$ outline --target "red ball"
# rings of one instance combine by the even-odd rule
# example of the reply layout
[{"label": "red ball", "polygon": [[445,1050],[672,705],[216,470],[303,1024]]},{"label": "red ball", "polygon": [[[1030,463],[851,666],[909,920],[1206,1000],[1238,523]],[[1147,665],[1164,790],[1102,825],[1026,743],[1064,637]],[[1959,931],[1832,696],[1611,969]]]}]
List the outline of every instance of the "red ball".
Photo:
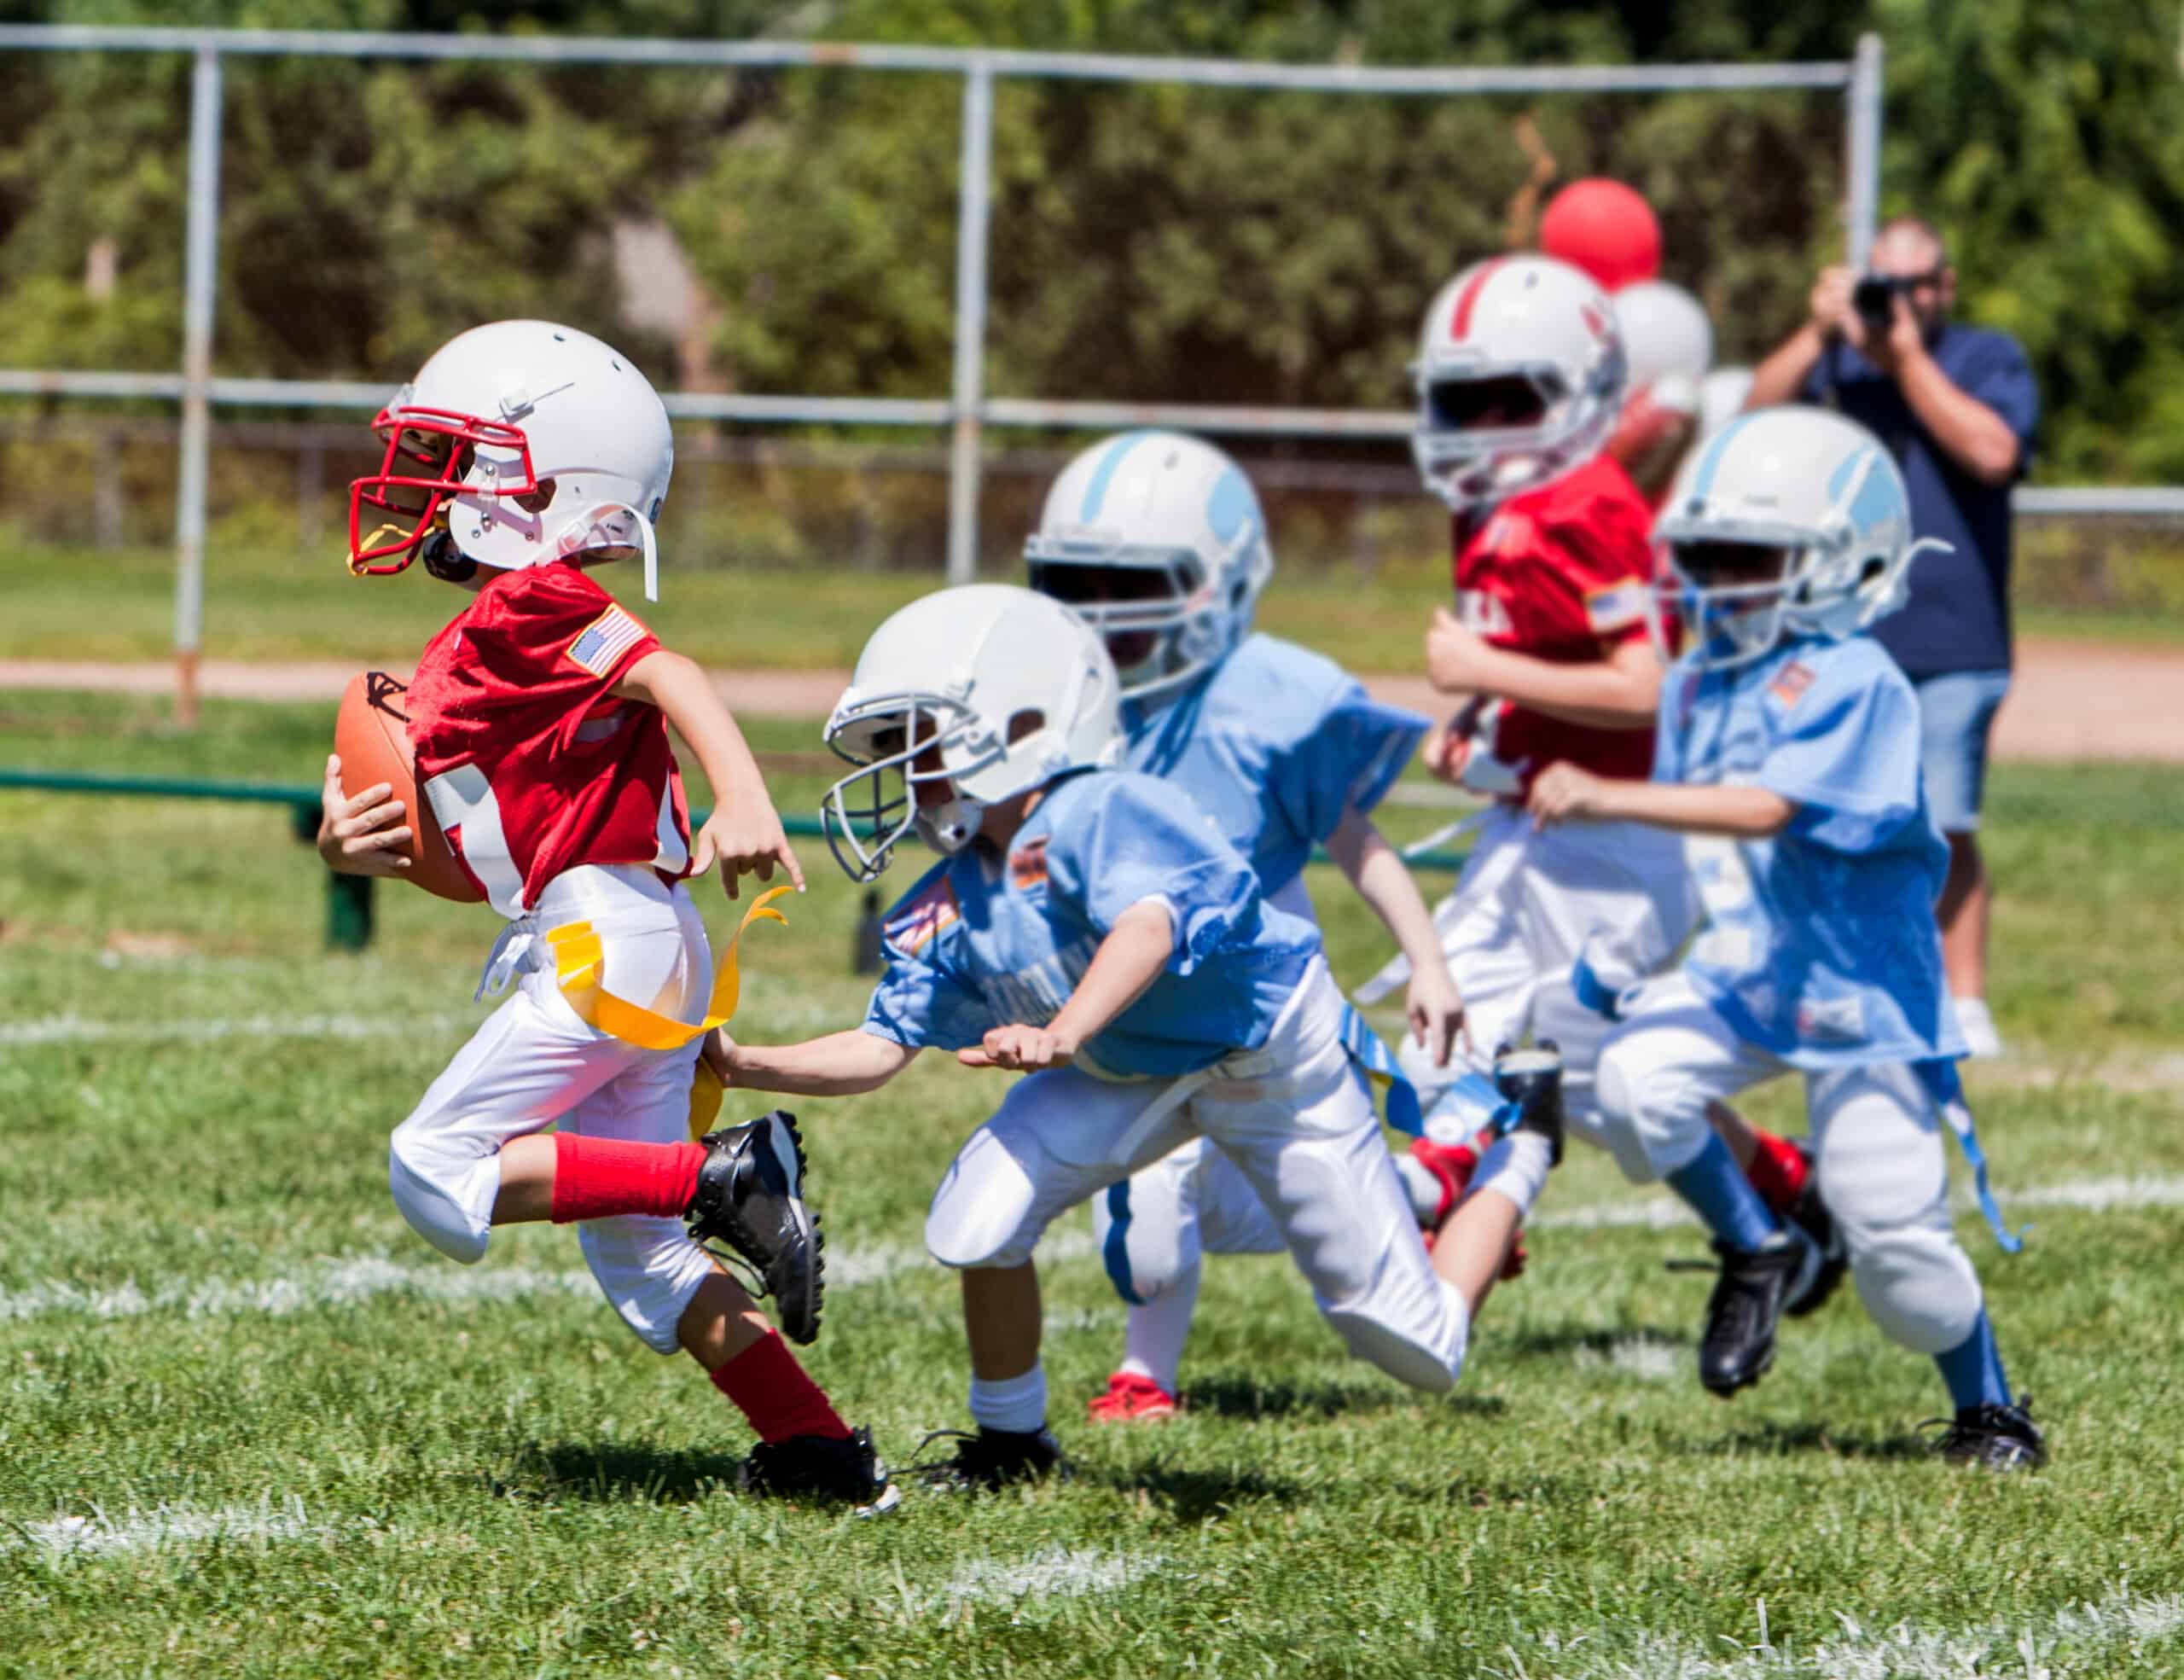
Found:
[{"label": "red ball", "polygon": [[1556,194],[1543,212],[1538,233],[1541,252],[1578,267],[1607,291],[1658,275],[1660,267],[1662,240],[1658,222],[1647,201],[1630,187],[1606,177],[1589,177],[1574,181]]}]

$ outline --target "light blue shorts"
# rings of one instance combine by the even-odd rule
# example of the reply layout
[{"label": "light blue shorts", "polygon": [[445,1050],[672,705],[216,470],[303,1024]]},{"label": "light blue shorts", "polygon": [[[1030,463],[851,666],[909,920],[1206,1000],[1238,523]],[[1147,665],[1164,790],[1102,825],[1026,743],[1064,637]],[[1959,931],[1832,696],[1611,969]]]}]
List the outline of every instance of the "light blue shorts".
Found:
[{"label": "light blue shorts", "polygon": [[1943,834],[1971,834],[1978,829],[1993,719],[2010,686],[2010,671],[2002,670],[1943,674],[1914,682],[1921,714],[1923,773],[1927,799],[1936,824]]}]

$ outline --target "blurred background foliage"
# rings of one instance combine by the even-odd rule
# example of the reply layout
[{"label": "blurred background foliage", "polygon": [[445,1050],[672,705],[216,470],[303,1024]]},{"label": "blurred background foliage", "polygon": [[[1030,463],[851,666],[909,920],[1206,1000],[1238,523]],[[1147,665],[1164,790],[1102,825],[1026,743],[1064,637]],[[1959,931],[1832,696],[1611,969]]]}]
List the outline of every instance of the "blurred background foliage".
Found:
[{"label": "blurred background foliage", "polygon": [[[668,384],[694,388],[937,397],[949,389],[960,85],[954,77],[837,70],[751,73],[228,59],[216,365],[224,374],[398,380],[454,330],[503,313],[562,317],[620,342]],[[1474,255],[1529,240],[1539,204],[1569,177],[1608,172],[1637,185],[1661,211],[1670,276],[1695,289],[1714,315],[1723,362],[1751,361],[1798,322],[1815,268],[1840,252],[1844,102],[1833,93],[1421,100],[1002,81],[996,101],[988,390],[999,394],[1400,407],[1415,318],[1438,282]],[[917,42],[1362,63],[1521,63],[1845,59],[1867,28],[1888,46],[1884,210],[1926,213],[1949,235],[1963,279],[1961,314],[2017,334],[2034,357],[2048,404],[2036,476],[2053,481],[2184,480],[2184,144],[2175,15],[2129,0],[569,0],[514,6],[395,0],[15,0],[13,20]],[[189,66],[179,54],[0,54],[0,356],[13,366],[165,369],[177,363]],[[865,485],[853,519],[882,564],[925,541],[890,538],[938,512],[937,485]],[[789,560],[802,551],[794,511],[769,505],[724,535]],[[1288,451],[1400,463],[1401,450],[1313,441]]]}]

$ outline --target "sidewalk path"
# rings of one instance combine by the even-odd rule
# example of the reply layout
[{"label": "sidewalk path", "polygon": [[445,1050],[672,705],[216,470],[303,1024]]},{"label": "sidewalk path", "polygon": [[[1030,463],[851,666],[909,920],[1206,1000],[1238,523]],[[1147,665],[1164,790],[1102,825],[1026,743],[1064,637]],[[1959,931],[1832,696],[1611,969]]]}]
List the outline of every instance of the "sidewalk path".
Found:
[{"label": "sidewalk path", "polygon": [[[2016,683],[1997,720],[1996,757],[2018,762],[2130,760],[2184,763],[2184,650],[2054,638],[2025,638],[2019,642]],[[296,701],[337,700],[355,667],[331,662],[256,663],[212,660],[200,667],[200,691],[208,698]],[[732,709],[757,715],[822,718],[848,680],[845,671],[804,670],[717,674],[715,683]],[[0,689],[75,689],[152,695],[171,692],[173,668],[166,664],[0,660]],[[1365,678],[1376,698],[1428,712],[1444,707],[1419,677],[1378,676]]]}]

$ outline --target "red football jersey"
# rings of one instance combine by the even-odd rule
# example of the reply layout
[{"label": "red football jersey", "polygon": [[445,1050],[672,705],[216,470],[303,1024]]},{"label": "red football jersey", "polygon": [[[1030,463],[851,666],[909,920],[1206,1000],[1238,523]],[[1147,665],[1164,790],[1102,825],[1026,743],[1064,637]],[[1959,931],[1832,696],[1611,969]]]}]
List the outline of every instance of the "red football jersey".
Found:
[{"label": "red football jersey", "polygon": [[671,881],[687,874],[690,858],[688,809],[662,712],[654,706],[615,699],[609,691],[632,664],[659,647],[648,630],[573,563],[559,562],[493,574],[469,606],[427,645],[407,696],[417,780],[458,857],[502,915],[520,916],[560,872],[581,864],[649,864]]},{"label": "red football jersey", "polygon": [[[1502,503],[1467,540],[1459,524],[1455,571],[1458,618],[1493,646],[1556,663],[1597,662],[1606,649],[1646,635],[1646,596],[1653,576],[1651,510],[1622,466],[1605,451],[1571,474]],[[1609,730],[1574,724],[1504,700],[1500,706],[1492,745],[1494,756],[1519,769],[1525,793],[1533,778],[1560,759],[1604,776],[1642,780],[1651,774],[1652,729]]]}]

